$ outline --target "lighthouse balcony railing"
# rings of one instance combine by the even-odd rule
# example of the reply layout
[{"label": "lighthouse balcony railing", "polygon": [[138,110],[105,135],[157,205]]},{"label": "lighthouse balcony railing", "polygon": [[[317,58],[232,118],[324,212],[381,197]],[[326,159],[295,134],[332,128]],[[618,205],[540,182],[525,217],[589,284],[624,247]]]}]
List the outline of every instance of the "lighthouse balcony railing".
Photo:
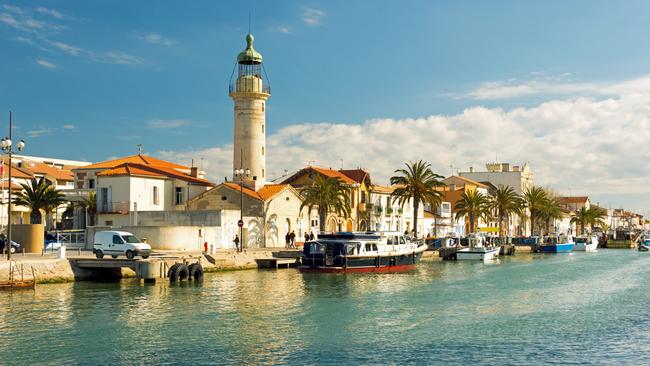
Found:
[{"label": "lighthouse balcony railing", "polygon": [[[239,82],[240,87],[238,91],[238,81],[232,81],[229,86],[229,93],[240,92],[261,92],[253,90],[258,88],[254,84],[244,81],[246,82]],[[271,94],[271,89],[269,84],[263,84],[261,90],[262,93]]]}]

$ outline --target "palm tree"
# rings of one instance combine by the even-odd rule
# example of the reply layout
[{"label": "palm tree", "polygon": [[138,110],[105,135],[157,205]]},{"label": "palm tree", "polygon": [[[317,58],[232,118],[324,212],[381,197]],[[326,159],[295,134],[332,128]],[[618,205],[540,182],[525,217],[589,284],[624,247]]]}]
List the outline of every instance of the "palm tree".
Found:
[{"label": "palm tree", "polygon": [[547,234],[549,233],[551,221],[562,218],[562,213],[561,204],[558,198],[553,195],[547,194],[547,198],[540,208],[539,212],[540,218],[545,224],[545,229]]},{"label": "palm tree", "polygon": [[405,163],[407,169],[398,169],[393,172],[399,175],[390,177],[390,183],[396,187],[391,195],[393,204],[396,200],[401,208],[410,200],[413,206],[413,220],[414,240],[418,237],[417,227],[418,213],[420,205],[429,204],[433,208],[440,204],[441,200],[441,193],[435,188],[444,186],[444,183],[440,182],[443,177],[433,172],[429,163],[421,161]]},{"label": "palm tree", "polygon": [[594,207],[587,208],[583,206],[581,209],[575,211],[574,215],[571,219],[571,223],[575,223],[580,226],[580,233],[584,233],[588,224],[591,227],[602,223],[605,216],[602,210]]},{"label": "palm tree", "polygon": [[526,189],[523,196],[526,206],[529,211],[530,215],[531,229],[531,235],[534,235],[535,231],[535,220],[539,217],[542,208],[546,202],[548,198],[548,194],[543,188],[536,186],[532,186],[530,189]]},{"label": "palm tree", "polygon": [[469,232],[473,234],[475,225],[477,219],[482,218],[487,219],[490,215],[491,211],[489,198],[478,191],[474,189],[475,190],[465,190],[458,201],[456,203],[454,209],[456,211],[455,218],[457,220],[461,217],[468,216],[470,228]]},{"label": "palm tree", "polygon": [[65,202],[65,196],[58,190],[52,186],[50,182],[41,177],[40,179],[32,178],[29,184],[23,183],[21,184],[23,191],[17,194],[13,201],[14,204],[21,206],[27,207],[31,209],[30,216],[30,224],[41,224],[42,218],[41,209],[45,210],[59,206]]},{"label": "palm tree", "polygon": [[318,176],[311,185],[305,187],[300,191],[303,201],[300,207],[299,211],[306,207],[308,208],[308,212],[311,212],[314,207],[318,207],[319,221],[319,225],[320,231],[325,231],[325,226],[328,212],[335,212],[338,216],[343,216],[347,218],[350,214],[350,197],[349,188],[337,177],[332,177],[324,179]]},{"label": "palm tree", "polygon": [[83,198],[79,205],[80,206],[85,209],[86,213],[88,214],[89,222],[89,226],[94,226],[95,222],[95,215],[97,211],[97,207],[96,192],[92,190],[87,196]]},{"label": "palm tree", "polygon": [[489,204],[491,209],[496,213],[500,229],[499,233],[500,238],[504,230],[503,222],[508,219],[514,214],[518,213],[521,209],[523,205],[523,200],[510,186],[498,185],[497,189],[493,191]]}]

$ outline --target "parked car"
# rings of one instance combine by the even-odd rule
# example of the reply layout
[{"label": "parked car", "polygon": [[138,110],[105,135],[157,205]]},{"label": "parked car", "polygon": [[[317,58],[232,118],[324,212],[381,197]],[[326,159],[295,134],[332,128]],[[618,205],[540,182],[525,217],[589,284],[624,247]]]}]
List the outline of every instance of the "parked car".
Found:
[{"label": "parked car", "polygon": [[[11,243],[11,248],[10,250],[12,254],[17,252],[21,252],[22,250],[22,245],[12,240]],[[5,247],[6,239],[4,238],[0,238],[0,251],[3,251]]]},{"label": "parked car", "polygon": [[94,240],[93,251],[97,258],[103,258],[104,255],[111,255],[113,259],[121,255],[125,255],[129,259],[133,259],[137,254],[143,258],[148,258],[151,252],[151,248],[149,244],[144,243],[134,235],[132,233],[121,231],[101,231],[96,233],[95,232]]}]

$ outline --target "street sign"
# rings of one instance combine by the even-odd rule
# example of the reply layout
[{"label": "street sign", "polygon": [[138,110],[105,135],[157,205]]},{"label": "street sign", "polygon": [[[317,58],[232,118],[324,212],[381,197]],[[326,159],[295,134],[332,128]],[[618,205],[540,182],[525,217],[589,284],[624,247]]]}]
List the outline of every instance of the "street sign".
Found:
[{"label": "street sign", "polygon": [[238,225],[241,229],[244,225],[244,221],[240,219],[239,221],[238,219]]}]

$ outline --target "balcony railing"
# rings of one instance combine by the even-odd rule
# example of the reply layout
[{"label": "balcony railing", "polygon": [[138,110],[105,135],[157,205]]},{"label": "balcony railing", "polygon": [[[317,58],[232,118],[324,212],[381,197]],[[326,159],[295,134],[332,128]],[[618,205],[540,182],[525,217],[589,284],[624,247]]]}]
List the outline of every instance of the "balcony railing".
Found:
[{"label": "balcony railing", "polygon": [[109,202],[99,203],[97,206],[97,213],[118,213],[122,214],[125,213],[129,213],[130,209],[130,202]]}]

